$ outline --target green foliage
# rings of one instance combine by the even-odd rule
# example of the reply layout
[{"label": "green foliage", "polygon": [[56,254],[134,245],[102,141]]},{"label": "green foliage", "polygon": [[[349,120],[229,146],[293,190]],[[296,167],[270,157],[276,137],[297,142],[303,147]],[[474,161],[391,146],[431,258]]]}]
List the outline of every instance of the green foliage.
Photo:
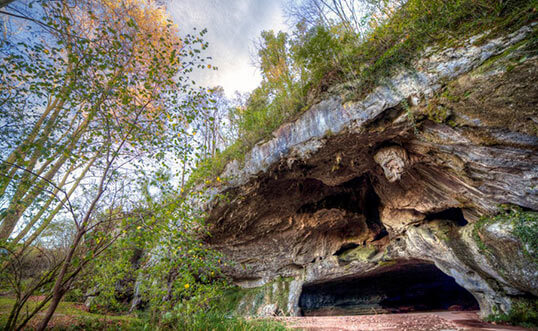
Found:
[{"label": "green foliage", "polygon": [[117,330],[146,330],[145,325],[140,321],[135,319],[131,320],[120,320],[110,319],[110,317],[103,315],[99,317],[92,317],[84,316],[76,318],[71,325],[67,325],[53,328],[55,330],[75,331],[76,330],[110,330],[108,331]]},{"label": "green foliage", "polygon": [[238,315],[238,304],[246,295],[254,293],[260,293],[259,289],[244,289],[234,286],[230,286],[223,282],[218,283],[214,283],[209,287],[204,290],[199,291],[199,295],[182,299],[182,301],[162,312],[161,316],[158,323],[150,320],[147,325],[153,326],[158,325],[159,328],[166,330],[285,330],[284,326],[277,322],[260,319],[247,319]]},{"label": "green foliage", "polygon": [[[343,27],[339,26],[334,26],[330,28],[323,26],[317,26],[309,31],[299,34],[293,48],[296,61],[303,64],[307,70],[308,87],[310,90],[308,93],[315,96],[326,91],[329,87],[341,81],[343,76],[349,79],[356,78],[348,64],[341,62],[343,58],[350,55],[354,45],[359,43],[359,36],[351,33]],[[316,100],[308,100],[312,102]]]},{"label": "green foliage", "polygon": [[442,45],[460,40],[470,35],[494,29],[490,32],[507,32],[505,28],[510,25],[510,29],[518,28],[518,23],[531,21],[536,14],[532,12],[533,1],[510,1],[506,2],[482,0],[463,0],[453,1],[431,0],[426,1],[410,0],[388,20],[376,27],[363,43],[354,48],[350,54],[351,58],[343,58],[342,61],[351,64],[360,82],[353,97],[359,97],[363,95],[399,66],[409,64],[427,45]]},{"label": "green foliage", "polygon": [[485,217],[481,217],[478,221],[473,224],[472,235],[472,236],[474,240],[478,246],[479,250],[483,253],[485,253],[489,252],[489,250],[487,246],[482,240],[479,233],[486,223],[487,224],[489,221],[489,219]]},{"label": "green foliage", "polygon": [[[277,322],[265,320],[250,320],[240,317],[223,314],[221,311],[199,311],[188,314],[179,310],[176,310],[166,315],[161,325],[159,325],[160,330],[236,330],[240,331],[273,330],[285,330],[284,326]],[[157,327],[147,319],[126,315],[119,316],[90,313],[80,309],[79,306],[72,303],[61,303],[57,312],[66,318],[66,323],[61,318],[59,323],[56,323],[54,330],[153,330]],[[9,298],[0,297],[0,326],[4,325],[14,300]]]},{"label": "green foliage", "polygon": [[[141,196],[134,187],[137,183],[159,177],[157,172],[173,157],[182,161],[190,157],[192,141],[187,133],[193,120],[204,107],[204,93],[189,76],[193,69],[207,67],[201,51],[208,47],[203,40],[206,30],[181,36],[164,10],[152,1],[129,0],[120,2],[107,0],[55,1],[35,0],[17,6],[31,17],[18,23],[28,32],[8,36],[7,30],[0,42],[0,52],[5,55],[0,64],[0,120],[11,129],[1,130],[0,199],[5,206],[0,211],[0,241],[8,240],[12,246],[8,262],[0,261],[2,268],[9,266],[13,292],[17,299],[8,322],[8,329],[23,328],[25,323],[52,301],[40,328],[44,328],[64,294],[91,265],[97,269],[92,280],[99,294],[93,305],[117,311],[125,309],[118,288],[132,287],[135,266],[128,260],[140,237],[147,249],[166,246],[137,232],[142,229],[193,243],[195,230],[188,232],[189,227],[203,227],[189,215],[181,215],[168,209],[137,208]],[[38,240],[60,249],[29,283],[19,262]],[[167,256],[176,260],[176,273],[185,265],[192,267],[191,275],[199,275],[200,264],[193,259]],[[42,304],[23,317],[23,310],[31,296],[44,293]],[[82,296],[84,285],[69,294],[73,300]],[[113,244],[117,256],[106,253]],[[185,213],[193,211],[176,204]],[[162,218],[164,222],[157,222],[152,216]],[[198,260],[208,257],[199,253]]]},{"label": "green foliage", "polygon": [[534,299],[526,299],[523,298],[519,299],[514,299],[513,302],[512,307],[509,313],[492,314],[486,318],[486,321],[500,323],[504,323],[516,325],[519,325],[530,328],[534,328],[538,327],[538,300]]},{"label": "green foliage", "polygon": [[231,286],[224,290],[221,295],[218,299],[216,306],[220,312],[226,315],[232,315],[238,313],[238,307],[241,300],[250,292],[251,292],[257,289],[245,289],[238,286]]},{"label": "green foliage", "polygon": [[[203,313],[213,311],[215,301],[227,286],[226,280],[220,271],[221,255],[206,246],[202,240],[207,234],[203,221],[205,216],[199,213],[190,202],[194,193],[178,196],[171,187],[164,187],[164,191],[158,196],[147,196],[145,204],[133,212],[131,217],[143,216],[143,222],[138,222],[139,226],[129,229],[106,254],[99,257],[93,264],[93,272],[87,275],[88,281],[87,291],[96,293],[91,305],[103,311],[121,311],[127,309],[126,303],[130,303],[130,299],[124,301],[124,297],[132,298],[135,284],[146,312],[146,323],[151,327],[171,328],[182,323],[191,323],[194,328],[205,320],[212,320],[218,317]],[[176,323],[178,319],[182,319],[181,323]]]},{"label": "green foliage", "polygon": [[217,311],[225,315],[233,316],[237,315],[244,316],[256,316],[259,312],[259,308],[265,304],[277,304],[277,309],[276,314],[282,316],[289,315],[288,306],[290,283],[294,278],[279,277],[276,279],[259,287],[251,288],[242,288],[238,286],[231,286],[222,292],[221,296],[217,298],[215,305]]},{"label": "green foliage", "polygon": [[203,182],[204,180],[209,182],[209,179],[214,178],[218,183],[221,179],[217,177],[223,172],[226,165],[233,160],[237,160],[241,162],[244,160],[245,155],[248,151],[245,145],[242,144],[238,140],[223,151],[217,151],[213,157],[205,158],[198,162],[196,169],[192,172],[186,185],[187,188],[192,188],[197,183]]},{"label": "green foliage", "polygon": [[213,297],[217,296],[224,283],[220,271],[221,259],[220,254],[204,245],[201,239],[207,234],[203,222],[202,215],[198,215],[189,202],[180,199],[178,204],[172,200],[165,206],[159,205],[155,218],[165,225],[155,234],[154,245],[148,253],[147,269],[143,271],[145,276],[142,285],[142,293],[146,294],[151,306],[158,311],[166,311],[183,307],[187,310],[196,309],[202,309],[207,306]]},{"label": "green foliage", "polygon": [[428,46],[441,45],[456,42],[470,35],[488,31],[492,33],[505,33],[533,20],[536,16],[535,1],[523,0],[504,1],[474,0],[445,1],[439,0],[409,0],[387,19],[374,19],[370,21],[371,31],[362,39],[357,35],[350,34],[349,30],[339,26],[325,27],[317,27],[302,36],[303,40],[297,48],[294,55],[302,59],[309,69],[311,88],[316,85],[316,81],[329,79],[331,84],[347,82],[352,91],[345,95],[349,98],[358,98],[364,95],[400,66],[407,65]]},{"label": "green foliage", "polygon": [[512,218],[514,221],[514,234],[518,236],[521,240],[524,245],[524,248],[527,254],[534,257],[534,259],[538,260],[538,214],[534,212],[528,212],[514,211]]},{"label": "green foliage", "polygon": [[279,103],[286,96],[282,95],[273,96],[273,100],[265,94],[269,93],[263,86],[253,91],[248,101],[246,109],[242,112],[238,126],[239,128],[239,140],[247,146],[252,147],[260,140],[268,137],[291,112],[283,108]]},{"label": "green foliage", "polygon": [[69,291],[68,291],[64,297],[64,301],[67,302],[82,302],[84,299],[85,294],[80,287],[76,287]]}]

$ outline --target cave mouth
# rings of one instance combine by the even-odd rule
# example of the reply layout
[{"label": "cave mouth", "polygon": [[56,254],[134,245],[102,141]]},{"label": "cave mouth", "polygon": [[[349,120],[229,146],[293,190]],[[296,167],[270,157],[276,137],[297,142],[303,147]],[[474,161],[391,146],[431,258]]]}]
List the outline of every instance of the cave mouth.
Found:
[{"label": "cave mouth", "polygon": [[304,286],[299,300],[299,306],[304,316],[325,316],[417,312],[449,310],[475,310],[479,309],[476,299],[466,290],[456,283],[454,279],[441,271],[433,264],[425,262],[402,262],[365,276]]}]

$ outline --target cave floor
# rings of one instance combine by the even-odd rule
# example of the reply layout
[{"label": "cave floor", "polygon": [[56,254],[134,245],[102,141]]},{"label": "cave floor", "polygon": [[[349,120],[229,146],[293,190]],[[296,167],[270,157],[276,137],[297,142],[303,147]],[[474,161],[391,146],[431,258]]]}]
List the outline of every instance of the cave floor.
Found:
[{"label": "cave floor", "polygon": [[476,311],[443,311],[441,312],[430,312],[394,314],[361,315],[353,316],[326,316],[304,317],[286,317],[278,318],[279,321],[283,321],[287,326],[294,329],[309,330],[395,330],[432,331],[443,330],[493,330],[497,331],[504,330],[529,330],[524,328],[486,323],[480,320]]}]

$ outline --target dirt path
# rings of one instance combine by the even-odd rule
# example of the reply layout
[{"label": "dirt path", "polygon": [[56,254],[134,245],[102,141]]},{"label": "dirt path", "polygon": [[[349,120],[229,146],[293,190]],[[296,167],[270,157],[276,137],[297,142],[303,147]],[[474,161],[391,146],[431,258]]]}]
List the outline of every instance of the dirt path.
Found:
[{"label": "dirt path", "polygon": [[297,317],[287,317],[278,319],[286,323],[289,327],[306,330],[329,330],[333,331],[340,330],[395,330],[424,331],[473,330],[489,330],[493,331],[508,330],[529,330],[524,328],[496,325],[480,321],[477,312],[464,311],[452,312],[437,312],[394,314],[365,315],[351,316]]}]

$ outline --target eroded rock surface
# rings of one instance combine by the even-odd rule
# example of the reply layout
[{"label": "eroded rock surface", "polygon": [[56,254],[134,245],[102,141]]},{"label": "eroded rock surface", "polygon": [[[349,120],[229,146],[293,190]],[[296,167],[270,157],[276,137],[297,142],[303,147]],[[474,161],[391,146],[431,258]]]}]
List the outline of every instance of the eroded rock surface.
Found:
[{"label": "eroded rock surface", "polygon": [[[278,279],[286,279],[287,299],[279,302],[265,298],[257,301],[258,305],[249,310],[251,314],[300,314],[299,299],[302,286],[368,276],[392,266],[418,261],[433,264],[470,292],[479,303],[482,315],[509,311],[521,300],[536,302],[538,283],[538,249],[516,235],[512,222],[484,222],[485,218],[497,212],[500,204],[516,205],[532,215],[538,210],[538,59],[535,42],[536,26],[529,26],[509,35],[477,45],[471,39],[458,48],[433,51],[415,64],[415,70],[403,71],[359,102],[344,104],[337,98],[325,101],[313,107],[294,122],[285,125],[275,132],[273,139],[255,147],[247,157],[244,166],[234,161],[222,175],[229,181],[217,190],[228,198],[212,201],[208,210],[212,236],[206,240],[226,255],[231,264],[225,270],[242,287],[259,287]],[[402,101],[417,96],[412,103]]]},{"label": "eroded rock surface", "polygon": [[392,146],[383,148],[377,151],[373,158],[378,165],[380,165],[384,172],[385,176],[390,183],[400,180],[402,175],[410,165],[410,161],[407,154],[407,151],[403,148],[399,146]]}]

